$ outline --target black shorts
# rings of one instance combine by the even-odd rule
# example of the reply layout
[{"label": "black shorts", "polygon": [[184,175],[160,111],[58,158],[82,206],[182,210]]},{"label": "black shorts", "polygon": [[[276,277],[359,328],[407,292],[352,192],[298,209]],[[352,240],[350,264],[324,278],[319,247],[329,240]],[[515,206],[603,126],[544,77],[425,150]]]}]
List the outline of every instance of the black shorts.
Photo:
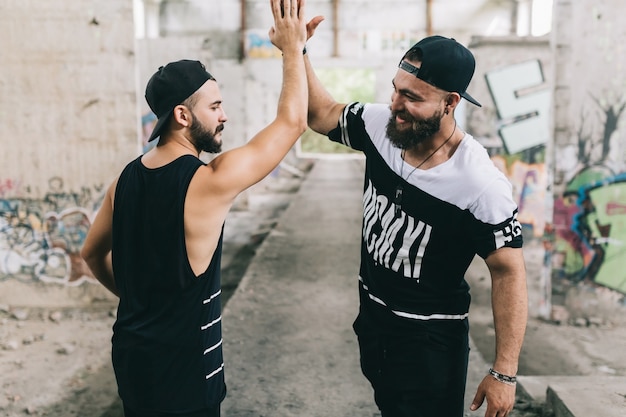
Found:
[{"label": "black shorts", "polygon": [[436,321],[417,324],[406,330],[391,331],[387,328],[383,331],[360,317],[354,322],[354,329],[358,337],[361,357],[361,369],[374,388],[375,400],[384,417],[462,417],[464,412],[464,399],[469,351],[468,326],[467,320],[450,321]]}]

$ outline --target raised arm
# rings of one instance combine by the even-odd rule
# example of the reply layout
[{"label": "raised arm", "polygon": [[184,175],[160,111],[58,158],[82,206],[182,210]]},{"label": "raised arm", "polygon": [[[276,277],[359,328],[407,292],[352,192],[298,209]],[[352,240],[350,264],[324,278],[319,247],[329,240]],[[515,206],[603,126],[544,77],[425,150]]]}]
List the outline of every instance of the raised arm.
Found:
[{"label": "raised arm", "polygon": [[302,52],[306,41],[306,27],[304,19],[304,10],[305,0],[271,0],[272,11],[274,18],[274,25],[269,31],[270,40],[283,52],[283,79],[276,117],[272,122],[253,137],[246,145],[224,153],[213,160],[208,167],[211,171],[212,183],[221,192],[233,198],[240,192],[264,178],[279,164],[306,128],[307,104],[307,86]]},{"label": "raised arm", "polygon": [[[305,53],[305,64],[308,83],[308,103],[309,107],[308,112],[308,124],[311,129],[321,134],[325,135],[336,127],[342,112],[345,107],[345,104],[338,103],[329,93],[321,83],[314,70],[307,55]],[[307,38],[310,38],[314,33],[317,27],[322,21],[324,17],[318,16],[310,21],[307,25]]]},{"label": "raised arm", "polygon": [[[492,282],[492,305],[496,338],[496,357],[492,369],[498,373],[508,376],[516,376],[518,368],[518,362],[527,323],[528,303],[525,268],[522,248],[505,248],[494,251],[485,261],[490,271]],[[480,384],[472,405],[473,410],[478,409],[486,397],[487,403],[486,417],[495,417],[510,412],[514,405],[515,399],[515,385],[499,381],[491,375],[487,375]]]}]

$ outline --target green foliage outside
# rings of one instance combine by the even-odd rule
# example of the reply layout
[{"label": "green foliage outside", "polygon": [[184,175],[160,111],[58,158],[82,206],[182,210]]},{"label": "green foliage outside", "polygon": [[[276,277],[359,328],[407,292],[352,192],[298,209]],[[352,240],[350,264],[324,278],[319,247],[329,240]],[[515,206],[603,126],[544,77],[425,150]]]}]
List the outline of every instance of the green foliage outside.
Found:
[{"label": "green foliage outside", "polygon": [[[339,68],[317,69],[316,73],[322,83],[330,93],[338,102],[347,103],[355,101],[368,102],[373,102],[375,95],[375,76],[374,71],[367,69]],[[307,153],[349,153],[356,152],[349,148],[331,141],[325,136],[319,134],[309,129],[300,138],[301,151]]]}]

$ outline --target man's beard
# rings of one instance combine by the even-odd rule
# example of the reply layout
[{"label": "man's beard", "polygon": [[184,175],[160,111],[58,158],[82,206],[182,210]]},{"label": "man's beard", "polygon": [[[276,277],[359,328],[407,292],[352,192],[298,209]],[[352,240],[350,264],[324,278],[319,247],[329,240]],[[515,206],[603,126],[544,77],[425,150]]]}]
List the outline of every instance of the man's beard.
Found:
[{"label": "man's beard", "polygon": [[212,132],[204,127],[192,111],[193,119],[190,128],[191,141],[198,152],[218,153],[221,152],[222,144],[216,140],[216,135],[224,129],[223,123],[217,126],[214,132]]},{"label": "man's beard", "polygon": [[[401,149],[410,149],[435,135],[440,129],[440,124],[442,116],[442,111],[436,111],[431,117],[419,120],[416,119],[407,113],[397,112],[393,112],[386,127],[387,136],[393,145]],[[400,114],[405,121],[411,125],[409,128],[399,129],[395,117]]]}]

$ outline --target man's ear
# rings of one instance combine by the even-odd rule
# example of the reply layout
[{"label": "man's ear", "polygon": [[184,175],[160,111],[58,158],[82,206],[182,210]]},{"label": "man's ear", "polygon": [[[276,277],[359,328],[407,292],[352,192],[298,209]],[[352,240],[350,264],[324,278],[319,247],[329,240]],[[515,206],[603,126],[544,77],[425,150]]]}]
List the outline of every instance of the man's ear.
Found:
[{"label": "man's ear", "polygon": [[461,99],[460,95],[457,93],[449,93],[446,99],[446,104],[447,106],[456,107],[460,101]]},{"label": "man's ear", "polygon": [[459,103],[461,99],[460,95],[457,93],[452,92],[448,94],[444,100],[445,104],[445,111],[444,109],[445,114],[447,114],[451,111],[455,111],[454,110]]},{"label": "man's ear", "polygon": [[192,121],[192,117],[191,113],[187,107],[183,105],[177,105],[173,111],[173,119],[179,124],[184,127],[189,127]]}]

